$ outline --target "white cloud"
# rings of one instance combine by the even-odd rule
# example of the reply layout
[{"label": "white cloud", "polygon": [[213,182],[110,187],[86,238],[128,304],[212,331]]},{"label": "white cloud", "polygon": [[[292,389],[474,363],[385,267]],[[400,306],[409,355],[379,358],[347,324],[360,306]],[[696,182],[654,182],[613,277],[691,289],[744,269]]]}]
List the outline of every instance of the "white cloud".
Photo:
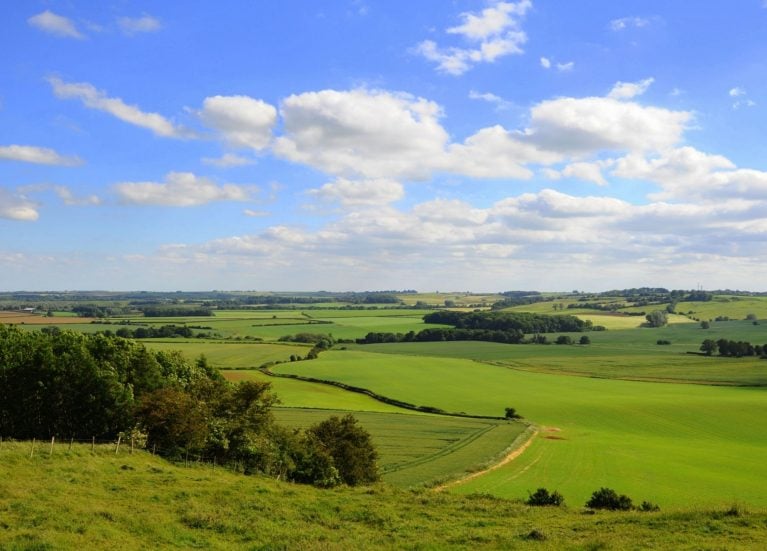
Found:
[{"label": "white cloud", "polygon": [[616,83],[607,96],[613,99],[630,99],[643,94],[655,80],[651,77],[637,82],[620,82]]},{"label": "white cloud", "polygon": [[253,165],[256,161],[231,153],[225,153],[220,157],[214,158],[206,157],[202,158],[202,162],[207,165],[216,166],[222,168],[229,168],[239,166]]},{"label": "white cloud", "polygon": [[449,154],[445,167],[446,171],[478,178],[504,178],[527,179],[532,176],[532,171],[524,165],[531,163],[552,163],[560,160],[562,155],[538,147],[534,144],[525,141],[525,136],[520,133],[510,132],[497,124],[496,126],[482,129],[468,138],[461,144],[452,144],[449,148]]},{"label": "white cloud", "polygon": [[543,68],[547,69],[551,68],[551,60],[545,57],[541,57],[540,60],[540,64]]},{"label": "white cloud", "polygon": [[346,206],[358,205],[378,206],[400,200],[404,195],[404,190],[402,184],[391,180],[381,179],[354,181],[343,178],[340,178],[333,182],[327,183],[316,189],[308,190],[309,194],[322,200],[337,201]]},{"label": "white cloud", "polygon": [[255,190],[254,186],[243,186],[232,184],[218,185],[208,178],[200,177],[188,172],[171,172],[167,174],[165,183],[147,182],[126,182],[115,184],[113,188],[123,204],[168,206],[175,207],[189,207],[198,206],[217,201],[250,201]]},{"label": "white cloud", "polygon": [[49,34],[60,37],[80,39],[87,38],[77,28],[75,24],[69,19],[63,16],[58,15],[48,10],[28,18],[28,23],[33,26]]},{"label": "white cloud", "polygon": [[568,72],[572,70],[576,64],[572,61],[569,62],[563,63],[557,63],[556,66],[558,71],[563,72]]},{"label": "white cloud", "polygon": [[549,169],[545,169],[541,171],[543,176],[551,180],[557,180],[563,177],[568,178],[572,178],[596,184],[602,186],[608,184],[602,173],[603,169],[612,165],[614,161],[608,160],[603,161],[589,162],[577,162],[569,164],[560,171]]},{"label": "white cloud", "polygon": [[650,20],[646,18],[633,16],[635,17],[627,17],[616,19],[610,21],[609,28],[614,31],[620,31],[630,27],[641,28],[648,26],[650,24]]},{"label": "white cloud", "polygon": [[0,187],[0,218],[3,218],[18,221],[35,221],[40,217],[37,209],[37,205],[24,197],[10,192]]},{"label": "white cloud", "polygon": [[161,22],[155,17],[147,15],[144,15],[140,17],[121,17],[117,19],[117,23],[123,33],[129,36],[140,33],[147,33],[159,31],[162,27]]},{"label": "white cloud", "polygon": [[251,217],[265,217],[270,215],[271,214],[267,211],[249,209],[245,209],[243,212],[246,216]]},{"label": "white cloud", "polygon": [[49,184],[35,184],[20,187],[17,191],[25,195],[33,193],[42,193],[48,191],[52,191],[66,206],[92,206],[101,204],[101,200],[97,195],[92,195],[81,197],[76,196],[69,187],[61,185]]},{"label": "white cloud", "polygon": [[84,163],[81,159],[75,156],[64,156],[52,149],[48,148],[32,146],[12,145],[0,146],[0,160],[8,160],[25,162],[37,164],[65,166],[76,166]]},{"label": "white cloud", "polygon": [[483,101],[494,104],[497,110],[504,110],[509,108],[514,105],[512,102],[505,100],[501,97],[495,94],[491,93],[481,93],[474,90],[469,91],[469,97],[470,99]]},{"label": "white cloud", "polygon": [[216,96],[206,98],[203,103],[203,109],[198,113],[203,123],[221,133],[225,140],[234,147],[250,148],[260,150],[268,146],[271,140],[273,128],[276,122],[277,112],[274,107],[260,100],[245,96]]},{"label": "white cloud", "polygon": [[79,99],[86,107],[106,112],[123,121],[140,127],[147,128],[157,135],[165,137],[183,138],[192,137],[190,133],[181,127],[176,126],[164,117],[156,113],[149,113],[141,111],[137,106],[125,104],[121,98],[109,98],[105,92],[99,90],[89,83],[67,83],[55,76],[47,78],[55,94],[60,99]]},{"label": "white cloud", "polygon": [[275,140],[274,150],[277,155],[292,161],[307,164],[332,175],[359,178],[420,179],[429,177],[434,166],[444,162],[444,148],[448,140],[448,134],[437,121],[442,114],[438,105],[424,99],[390,92],[361,90],[345,91],[325,90],[290,96],[282,102],[281,108],[284,124],[284,134]]},{"label": "white cloud", "polygon": [[521,0],[517,2],[498,2],[479,13],[461,13],[462,25],[447,29],[447,33],[460,35],[476,46],[466,48],[456,47],[441,48],[434,41],[428,40],[421,42],[414,51],[429,60],[436,63],[439,71],[453,75],[460,75],[479,63],[491,63],[503,56],[523,53],[521,46],[526,42],[527,37],[520,27],[519,21],[532,6],[530,0]]},{"label": "white cloud", "polygon": [[600,150],[635,150],[644,151],[663,150],[673,146],[681,140],[684,131],[692,118],[692,113],[685,111],[673,111],[661,108],[642,106],[636,103],[602,97],[570,98],[566,97],[542,102],[532,108],[530,127],[527,132],[529,141],[538,145],[541,149],[575,155],[594,153]]},{"label": "white cloud", "polygon": [[746,92],[743,88],[739,87],[735,87],[730,89],[728,93],[730,97],[737,97],[742,96],[746,94]]}]

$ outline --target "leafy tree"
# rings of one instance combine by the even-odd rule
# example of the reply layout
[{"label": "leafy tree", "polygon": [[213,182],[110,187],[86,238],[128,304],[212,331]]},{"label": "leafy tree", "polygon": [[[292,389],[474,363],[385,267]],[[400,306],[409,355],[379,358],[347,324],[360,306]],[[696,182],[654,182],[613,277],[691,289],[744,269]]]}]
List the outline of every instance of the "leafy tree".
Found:
[{"label": "leafy tree", "polygon": [[587,335],[584,335],[580,337],[579,344],[582,345],[587,345],[591,344],[591,340],[590,339]]},{"label": "leafy tree", "polygon": [[700,351],[704,352],[708,356],[715,354],[718,348],[717,342],[712,339],[705,339],[702,343],[700,347]]},{"label": "leafy tree", "polygon": [[556,344],[561,345],[569,345],[573,344],[572,338],[570,336],[566,335],[561,335],[555,340]]},{"label": "leafy tree", "polygon": [[666,312],[657,310],[646,315],[647,326],[655,328],[660,327],[667,325],[668,321],[668,317]]},{"label": "leafy tree", "polygon": [[709,329],[710,327],[710,322],[705,320],[700,322],[700,325],[702,329]]},{"label": "leafy tree", "polygon": [[505,410],[505,418],[508,419],[521,419],[522,417],[521,415],[517,413],[515,408],[511,407],[506,407]]},{"label": "leafy tree", "polygon": [[351,486],[374,482],[379,479],[377,464],[378,455],[373,445],[370,434],[357,424],[357,420],[352,415],[348,414],[341,418],[334,416],[311,427],[306,431],[308,438],[313,439],[317,449],[317,453],[327,453],[332,459],[341,481]]}]

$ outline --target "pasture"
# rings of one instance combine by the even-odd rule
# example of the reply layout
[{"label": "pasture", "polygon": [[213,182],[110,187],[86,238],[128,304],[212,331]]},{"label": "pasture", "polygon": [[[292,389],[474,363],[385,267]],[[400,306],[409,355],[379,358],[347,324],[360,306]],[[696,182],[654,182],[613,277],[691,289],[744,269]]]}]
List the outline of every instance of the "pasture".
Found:
[{"label": "pasture", "polygon": [[355,351],[325,352],[318,360],[276,366],[277,371],[341,381],[405,401],[438,407],[447,410],[498,416],[506,406],[513,406],[526,418],[554,432],[544,432],[520,460],[468,484],[459,491],[484,491],[505,497],[518,496],[541,485],[556,489],[578,502],[585,501],[591,491],[601,486],[613,487],[638,499],[648,499],[664,507],[717,506],[737,501],[766,507],[767,498],[759,481],[767,478],[767,464],[762,460],[767,452],[767,391],[763,388],[738,388],[610,380],[527,372],[460,359],[378,354]]},{"label": "pasture", "polygon": [[[355,412],[354,416],[371,435],[379,455],[379,465],[384,481],[402,487],[420,486],[457,478],[498,460],[514,446],[525,440],[525,425],[517,422],[425,415],[410,415],[399,413]],[[283,424],[304,429],[332,415],[344,415],[347,411],[279,408],[275,410],[276,419]]]}]

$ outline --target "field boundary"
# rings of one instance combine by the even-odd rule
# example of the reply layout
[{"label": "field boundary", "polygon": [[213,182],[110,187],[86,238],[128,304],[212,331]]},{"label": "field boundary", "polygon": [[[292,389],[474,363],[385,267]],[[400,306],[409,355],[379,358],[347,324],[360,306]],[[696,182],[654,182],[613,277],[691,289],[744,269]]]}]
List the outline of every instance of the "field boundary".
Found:
[{"label": "field boundary", "polygon": [[[452,481],[447,482],[433,488],[434,492],[440,492],[452,487],[457,486],[496,470],[506,465],[517,458],[529,448],[539,431],[536,426],[530,425],[527,430],[518,436],[507,449],[505,454],[500,461],[496,462],[481,470],[469,473],[462,477]],[[526,438],[522,443],[517,443],[521,438]]]},{"label": "field boundary", "polygon": [[270,377],[285,378],[300,380],[306,382],[329,385],[349,391],[366,395],[378,401],[401,408],[426,413],[455,417],[480,419],[503,420],[507,420],[505,417],[480,415],[461,412],[447,412],[439,408],[431,406],[420,406],[378,394],[371,390],[366,388],[353,386],[341,382],[285,373],[276,373],[270,370],[270,368],[261,366],[258,370]]}]

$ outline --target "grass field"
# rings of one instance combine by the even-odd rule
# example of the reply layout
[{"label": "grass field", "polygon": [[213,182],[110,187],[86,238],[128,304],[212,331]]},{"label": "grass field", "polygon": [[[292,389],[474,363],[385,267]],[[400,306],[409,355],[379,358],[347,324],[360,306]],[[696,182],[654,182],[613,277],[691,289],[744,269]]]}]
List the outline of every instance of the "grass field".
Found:
[{"label": "grass field", "polygon": [[[1,469],[0,486],[0,548],[11,550],[96,549],[112,550],[177,549],[293,549],[333,551],[351,549],[522,549],[547,550],[570,549],[759,549],[767,546],[767,513],[760,511],[693,510],[682,512],[582,514],[576,501],[568,508],[534,508],[486,496],[467,497],[431,492],[407,492],[384,486],[325,490],[240,475],[207,466],[177,467],[145,452],[114,454],[114,446],[97,446],[95,455],[90,453],[90,445],[76,445],[68,452],[61,445],[50,459],[45,452],[29,459],[29,443],[5,443],[0,448]],[[535,529],[539,538],[528,536]]]},{"label": "grass field", "polygon": [[[379,461],[384,481],[403,487],[417,486],[457,478],[470,471],[498,460],[518,439],[523,440],[522,434],[527,426],[514,422],[448,417],[432,415],[404,415],[400,413],[355,412],[354,416],[365,429],[370,432],[380,456]],[[344,415],[344,411],[278,408],[275,412],[278,421],[286,425],[305,428],[332,415]]]},{"label": "grass field", "polygon": [[459,359],[408,356],[347,351],[325,353],[316,361],[277,365],[278,371],[341,381],[409,402],[439,407],[445,410],[497,415],[510,405],[536,424],[561,430],[543,436],[516,462],[468,485],[464,491],[484,491],[511,498],[539,486],[552,487],[580,502],[599,486],[611,486],[638,499],[647,499],[665,506],[714,505],[740,501],[765,507],[767,498],[759,481],[767,478],[767,464],[762,459],[767,453],[767,389],[631,382],[526,372]]},{"label": "grass field", "polygon": [[144,340],[143,342],[148,348],[156,350],[179,350],[192,361],[202,355],[206,357],[210,365],[221,369],[256,368],[268,362],[277,361],[287,361],[291,355],[305,356],[310,349],[310,345],[240,342],[224,342],[204,340],[174,340],[162,341]]}]

